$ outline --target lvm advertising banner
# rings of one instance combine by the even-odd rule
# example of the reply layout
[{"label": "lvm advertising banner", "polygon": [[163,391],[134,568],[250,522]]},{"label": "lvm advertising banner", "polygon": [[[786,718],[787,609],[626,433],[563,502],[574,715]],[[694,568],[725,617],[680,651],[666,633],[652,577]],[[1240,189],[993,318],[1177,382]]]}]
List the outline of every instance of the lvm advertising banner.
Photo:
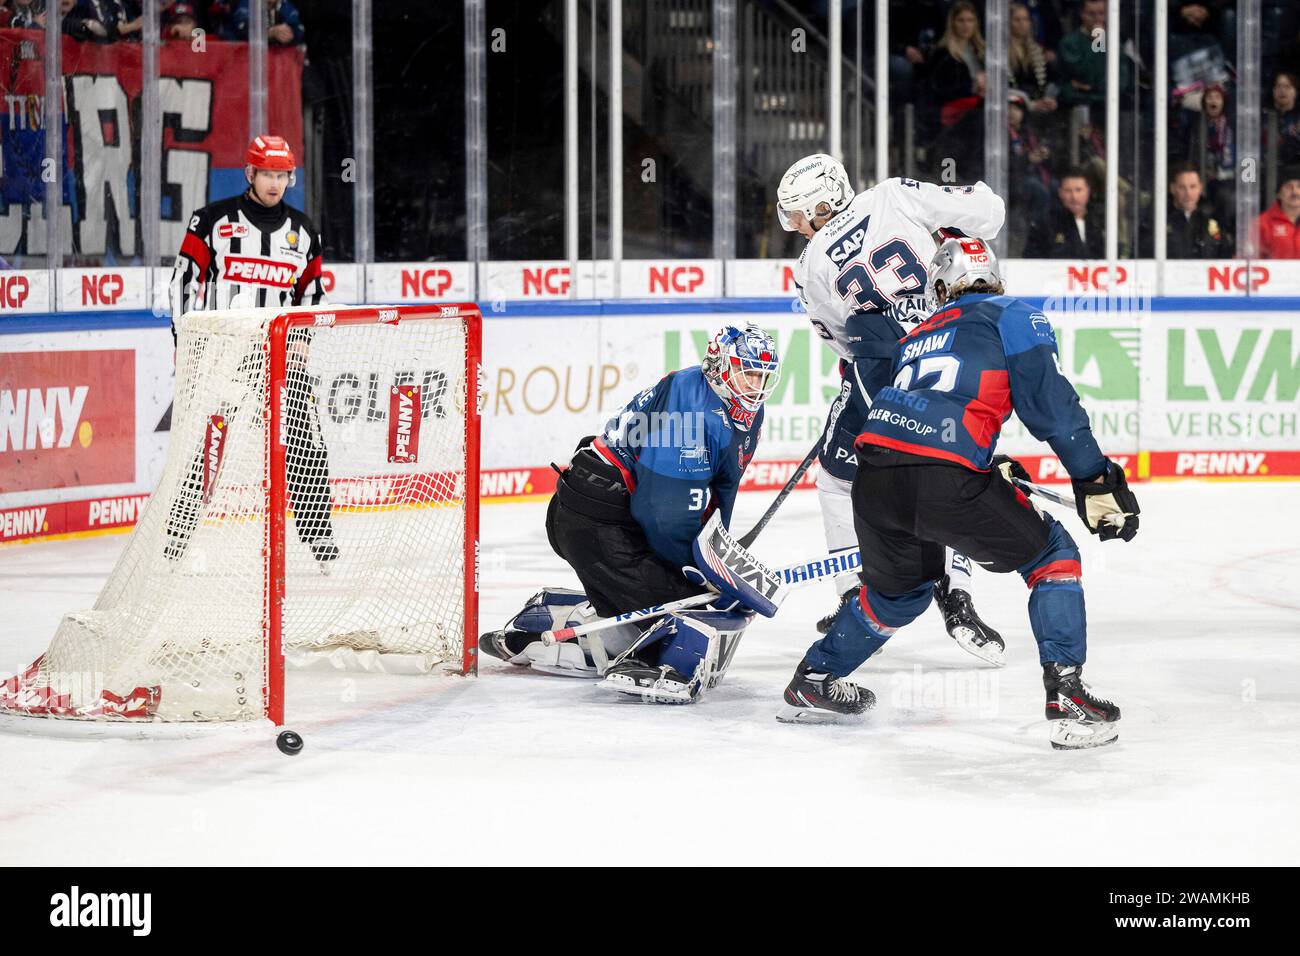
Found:
[{"label": "lvm advertising banner", "polygon": [[[481,493],[487,498],[548,495],[555,487],[550,462],[566,463],[580,439],[596,433],[634,395],[668,372],[700,361],[715,330],[724,323],[761,325],[775,336],[783,361],[782,379],[768,403],[762,438],[744,488],[779,489],[820,435],[828,408],[841,387],[837,360],[800,313],[791,311],[703,311],[683,314],[648,306],[643,314],[610,314],[587,307],[585,314],[515,315],[485,307],[481,406],[483,422]],[[1138,309],[1115,312],[1048,309],[1058,337],[1061,369],[1077,388],[1102,448],[1139,479],[1183,477],[1300,478],[1300,317],[1288,311],[1224,310],[1190,312]],[[58,506],[39,521],[55,534],[129,523],[160,474],[168,443],[172,374],[171,339],[165,329],[0,336],[0,353],[13,368],[13,354],[56,348],[84,352],[120,349],[134,350],[135,428],[134,478],[104,469],[121,467],[121,449],[85,470],[60,471],[52,465],[11,477],[13,458],[2,455],[4,488],[0,498],[0,540],[31,536],[36,509]],[[16,439],[50,442],[41,452],[92,455],[110,449],[92,418],[89,447],[79,445],[86,409],[75,404],[80,380],[42,374],[27,385],[11,376],[0,387],[5,452],[12,457]],[[1031,436],[1014,416],[1005,424],[999,448],[1020,457],[1040,481],[1068,478],[1046,445]],[[41,388],[36,419],[32,419],[32,388]],[[329,403],[332,389],[322,389],[317,401]],[[68,433],[70,446],[54,448]]]}]

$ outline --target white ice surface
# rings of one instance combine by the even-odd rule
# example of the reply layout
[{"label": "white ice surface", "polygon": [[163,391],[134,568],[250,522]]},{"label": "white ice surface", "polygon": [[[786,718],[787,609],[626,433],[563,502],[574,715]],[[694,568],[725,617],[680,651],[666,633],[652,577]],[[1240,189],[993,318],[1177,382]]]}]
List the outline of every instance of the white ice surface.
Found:
[{"label": "white ice surface", "polygon": [[[1080,864],[1300,864],[1300,585],[1300,483],[1142,485],[1142,532],[1134,542],[1100,544],[1081,532],[1090,627],[1089,681],[1124,708],[1119,744],[1089,752],[1057,753],[1048,746],[1040,675],[1020,578],[976,572],[976,606],[1007,637],[1009,666],[994,672],[953,645],[933,610],[901,633],[857,675],[881,700],[861,726],[789,726],[774,721],[780,694],[832,598],[828,586],[796,592],[776,618],[752,626],[723,685],[692,707],[618,704],[586,682],[541,676],[485,657],[479,678],[291,674],[288,724],[305,736],[306,750],[292,760],[277,752],[269,726],[219,730],[189,739],[87,740],[0,733],[0,864],[527,863],[1045,863],[1061,857]],[[19,669],[43,651],[63,611],[89,606],[126,539],[108,537],[0,549],[0,668]],[[497,504],[483,508],[483,629],[497,626],[542,584],[577,584],[546,544],[542,504]],[[822,540],[815,495],[794,494],[753,550],[774,563],[817,552]],[[742,495],[735,526],[746,529],[770,499],[766,494]]]}]

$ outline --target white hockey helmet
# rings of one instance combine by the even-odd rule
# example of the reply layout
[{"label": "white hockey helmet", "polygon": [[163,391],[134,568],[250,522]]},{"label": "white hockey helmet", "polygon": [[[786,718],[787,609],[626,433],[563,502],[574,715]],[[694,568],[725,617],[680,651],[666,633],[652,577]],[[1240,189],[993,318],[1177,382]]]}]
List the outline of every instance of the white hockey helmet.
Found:
[{"label": "white hockey helmet", "polygon": [[833,215],[845,209],[855,194],[843,164],[829,154],[817,153],[802,158],[792,165],[781,178],[777,193],[777,211],[782,227],[787,231],[798,231],[797,222],[791,217],[798,212],[810,225],[818,214],[818,207],[825,202]]},{"label": "white hockey helmet", "polygon": [[927,271],[926,297],[931,309],[937,309],[949,301],[971,291],[998,294],[1004,293],[1004,282],[996,256],[982,239],[961,237],[945,239],[932,258]]}]

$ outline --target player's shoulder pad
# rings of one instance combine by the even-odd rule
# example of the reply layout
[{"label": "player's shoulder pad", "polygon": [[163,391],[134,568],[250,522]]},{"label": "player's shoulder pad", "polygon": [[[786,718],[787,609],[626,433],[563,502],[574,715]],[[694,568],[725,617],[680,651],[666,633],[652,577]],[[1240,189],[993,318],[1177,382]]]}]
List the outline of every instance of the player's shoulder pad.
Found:
[{"label": "player's shoulder pad", "polygon": [[1057,343],[1055,332],[1045,313],[1023,301],[1010,296],[994,296],[984,301],[987,305],[997,307],[1000,311],[997,322],[1006,355],[1015,355],[1043,345],[1056,351]]}]

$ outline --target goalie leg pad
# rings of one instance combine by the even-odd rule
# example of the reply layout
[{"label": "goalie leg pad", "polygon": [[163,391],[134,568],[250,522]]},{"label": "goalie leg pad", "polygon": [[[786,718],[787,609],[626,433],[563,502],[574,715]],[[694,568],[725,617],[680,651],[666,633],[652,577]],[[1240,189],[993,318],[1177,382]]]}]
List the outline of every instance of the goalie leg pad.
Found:
[{"label": "goalie leg pad", "polygon": [[[629,695],[648,703],[681,704],[694,702],[705,688],[713,685],[722,645],[716,624],[735,627],[734,619],[745,617],[724,612],[703,612],[700,617],[712,618],[711,622],[696,619],[696,615],[686,616],[670,615],[655,624],[637,649],[643,659],[630,657],[611,666],[601,686],[609,690]],[[646,662],[653,657],[654,663]]]},{"label": "goalie leg pad", "polygon": [[546,631],[581,625],[594,618],[595,614],[585,594],[576,590],[564,588],[544,588],[529,599],[522,610],[506,625],[508,629],[540,634]]},{"label": "goalie leg pad", "polygon": [[548,646],[538,640],[526,646],[523,653],[533,670],[555,676],[597,679],[600,675],[583,649],[572,642],[561,642]]},{"label": "goalie leg pad", "polygon": [[704,689],[711,689],[721,682],[735,654],[744,631],[753,619],[753,615],[728,611],[692,610],[685,616],[711,628],[716,632],[716,639],[711,642],[710,648],[704,659],[706,668],[702,678]]}]

